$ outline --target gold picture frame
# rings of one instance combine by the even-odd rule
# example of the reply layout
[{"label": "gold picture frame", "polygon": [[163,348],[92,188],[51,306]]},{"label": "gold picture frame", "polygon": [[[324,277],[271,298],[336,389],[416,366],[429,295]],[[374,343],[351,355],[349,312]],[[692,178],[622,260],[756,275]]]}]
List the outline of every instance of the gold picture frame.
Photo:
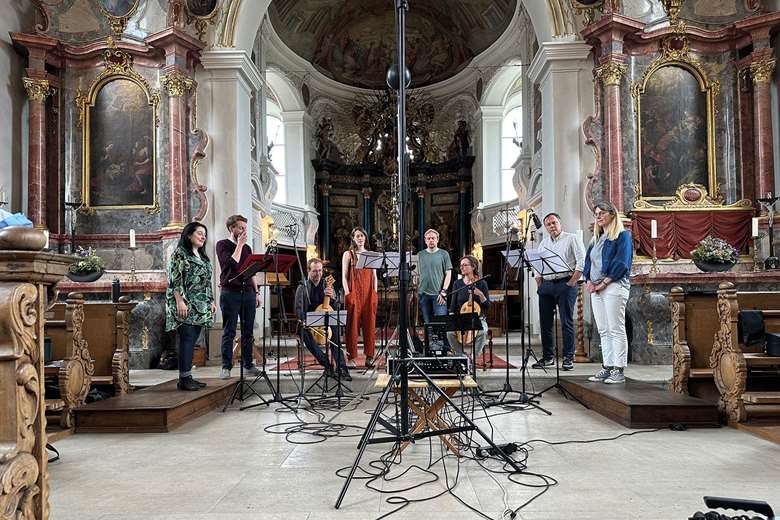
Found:
[{"label": "gold picture frame", "polygon": [[97,0],[96,2],[100,11],[108,20],[113,32],[117,37],[125,31],[128,21],[137,11],[140,4],[140,0],[110,0],[117,4],[121,3],[127,6],[127,8],[123,10],[125,14],[120,14],[110,11],[106,4],[107,0]]},{"label": "gold picture frame", "polygon": [[[92,82],[86,95],[77,89],[75,101],[79,111],[79,118],[82,131],[82,213],[92,214],[97,210],[142,210],[146,213],[156,213],[160,211],[157,186],[157,163],[156,159],[157,131],[159,124],[159,92],[151,87],[145,78],[133,69],[133,60],[132,56],[116,47],[112,38],[108,39],[108,47],[104,54],[104,69]],[[118,85],[118,82],[132,82],[128,86],[140,89],[146,104],[151,110],[148,135],[138,134],[143,139],[140,143],[134,140],[133,128],[125,129],[131,134],[123,134],[116,142],[122,141],[126,144],[133,140],[133,158],[142,157],[141,163],[133,163],[134,168],[139,164],[143,166],[144,177],[151,176],[147,185],[152,190],[149,203],[109,204],[100,203],[93,200],[92,172],[92,132],[93,128],[92,113],[101,91],[109,85]],[[116,171],[126,179],[130,171]],[[121,190],[121,186],[112,186],[116,190]]]},{"label": "gold picture frame", "polygon": [[[699,62],[689,56],[689,46],[685,31],[685,24],[680,21],[674,34],[665,38],[661,45],[662,54],[652,62],[631,89],[635,104],[637,135],[636,141],[638,174],[637,198],[635,205],[644,206],[655,203],[661,206],[675,198],[676,192],[681,185],[696,182],[703,185],[706,181],[707,194],[713,199],[719,198],[716,169],[714,116],[715,112],[715,98],[719,91],[719,82],[710,80],[706,72]],[[645,170],[644,162],[655,155],[664,155],[653,149],[643,150],[643,140],[647,137],[643,134],[642,99],[648,88],[648,84],[658,72],[665,75],[678,74],[677,78],[688,79],[688,75],[692,76],[703,98],[702,114],[684,113],[672,124],[659,125],[670,137],[675,127],[689,129],[692,134],[704,132],[706,149],[702,152],[706,157],[706,175],[699,175],[697,179],[683,178],[671,178],[656,186],[645,182],[654,172]],[[696,106],[687,99],[686,107]],[[663,174],[671,177],[671,171],[664,171]],[[665,114],[671,114],[674,110],[668,109]],[[669,99],[668,103],[673,104],[675,99]],[[703,151],[695,149],[686,151]]]}]

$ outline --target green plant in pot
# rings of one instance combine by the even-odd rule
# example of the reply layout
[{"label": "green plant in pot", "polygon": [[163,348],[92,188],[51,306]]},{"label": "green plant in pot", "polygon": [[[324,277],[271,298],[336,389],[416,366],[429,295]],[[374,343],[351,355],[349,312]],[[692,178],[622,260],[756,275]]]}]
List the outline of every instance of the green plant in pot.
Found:
[{"label": "green plant in pot", "polygon": [[80,282],[93,282],[100,278],[103,274],[105,265],[103,259],[97,255],[95,250],[91,247],[85,249],[79,245],[74,255],[77,257],[77,261],[70,265],[67,277],[73,281]]},{"label": "green plant in pot", "polygon": [[724,240],[710,235],[700,241],[696,248],[691,252],[694,263],[699,269],[705,272],[722,272],[727,271],[735,265],[739,254],[739,250]]}]

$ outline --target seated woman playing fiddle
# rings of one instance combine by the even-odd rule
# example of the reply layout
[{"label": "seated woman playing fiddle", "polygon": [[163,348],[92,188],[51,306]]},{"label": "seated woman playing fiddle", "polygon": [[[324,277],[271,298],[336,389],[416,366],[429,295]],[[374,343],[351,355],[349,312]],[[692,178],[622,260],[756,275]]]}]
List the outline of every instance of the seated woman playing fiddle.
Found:
[{"label": "seated woman playing fiddle", "polygon": [[471,351],[473,341],[476,357],[480,354],[486,343],[488,327],[484,312],[490,307],[489,290],[487,284],[484,280],[479,279],[479,263],[476,257],[469,254],[460,259],[459,265],[462,278],[454,282],[452,290],[452,296],[449,310],[450,314],[471,313],[477,312],[480,316],[481,330],[458,332],[448,332],[447,336],[450,344],[457,354]]}]

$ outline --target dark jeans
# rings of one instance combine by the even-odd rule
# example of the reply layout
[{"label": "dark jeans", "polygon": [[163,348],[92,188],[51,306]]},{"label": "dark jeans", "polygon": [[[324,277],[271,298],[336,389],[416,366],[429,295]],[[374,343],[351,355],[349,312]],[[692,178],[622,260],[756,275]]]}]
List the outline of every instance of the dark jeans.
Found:
[{"label": "dark jeans", "polygon": [[254,338],[253,329],[256,312],[256,293],[252,290],[241,292],[228,291],[222,290],[220,296],[220,306],[223,318],[223,333],[221,342],[222,360],[222,368],[231,369],[233,365],[232,355],[233,349],[233,343],[236,335],[237,323],[240,316],[241,326],[241,355],[244,368],[248,368],[253,365],[252,354]]},{"label": "dark jeans", "polygon": [[555,359],[554,312],[557,305],[559,318],[561,325],[563,340],[563,358],[573,358],[575,349],[575,335],[573,317],[578,290],[576,285],[571,288],[566,282],[569,278],[558,281],[544,281],[537,291],[539,298],[540,319],[541,335],[544,359]]},{"label": "dark jeans", "polygon": [[432,316],[444,316],[448,314],[446,304],[441,304],[437,303],[438,295],[419,294],[419,304],[422,315],[423,323],[427,323],[431,321]]},{"label": "dark jeans", "polygon": [[195,344],[200,335],[202,327],[202,325],[180,324],[177,330],[179,338],[179,352],[178,356],[179,368],[179,377],[183,378],[191,375],[193,355]]},{"label": "dark jeans", "polygon": [[[318,363],[326,369],[332,369],[332,364],[323,350],[320,346],[314,339],[308,330],[301,330],[301,338],[308,351],[317,359]],[[331,345],[331,357],[336,360],[339,369],[346,368],[345,360],[342,351],[335,345]]]}]

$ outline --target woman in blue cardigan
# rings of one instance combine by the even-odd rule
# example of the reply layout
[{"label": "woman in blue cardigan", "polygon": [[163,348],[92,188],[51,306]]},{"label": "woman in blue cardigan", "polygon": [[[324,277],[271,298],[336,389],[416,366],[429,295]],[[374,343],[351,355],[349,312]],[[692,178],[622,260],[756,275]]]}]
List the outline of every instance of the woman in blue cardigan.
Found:
[{"label": "woman in blue cardigan", "polygon": [[587,250],[584,268],[584,275],[586,282],[586,289],[591,295],[591,306],[601,342],[602,358],[602,369],[588,380],[612,384],[625,383],[623,371],[627,364],[628,344],[625,326],[625,311],[630,289],[629,277],[633,255],[632,239],[629,231],[625,230],[614,205],[609,202],[600,202],[595,205],[594,211],[595,221],[592,239]]}]

